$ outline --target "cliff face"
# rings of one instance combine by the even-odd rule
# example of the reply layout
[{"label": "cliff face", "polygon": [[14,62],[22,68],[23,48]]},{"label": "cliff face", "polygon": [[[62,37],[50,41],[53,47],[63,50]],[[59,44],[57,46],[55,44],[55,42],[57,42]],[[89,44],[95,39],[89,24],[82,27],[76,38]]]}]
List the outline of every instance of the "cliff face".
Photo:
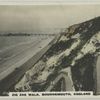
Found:
[{"label": "cliff face", "polygon": [[64,31],[66,32],[60,33],[60,38],[56,43],[52,45],[52,46],[45,54],[39,62],[33,66],[33,68],[26,72],[26,73],[22,79],[16,84],[15,89],[17,91],[45,91],[45,90],[49,85],[52,80],[57,76],[62,69],[71,68],[71,76],[74,86],[75,90],[77,91],[81,90],[82,91],[94,91],[95,87],[95,78],[96,80],[95,73],[96,63],[96,59],[100,53],[100,17],[98,17],[96,18],[91,20],[78,24],[71,26]]}]

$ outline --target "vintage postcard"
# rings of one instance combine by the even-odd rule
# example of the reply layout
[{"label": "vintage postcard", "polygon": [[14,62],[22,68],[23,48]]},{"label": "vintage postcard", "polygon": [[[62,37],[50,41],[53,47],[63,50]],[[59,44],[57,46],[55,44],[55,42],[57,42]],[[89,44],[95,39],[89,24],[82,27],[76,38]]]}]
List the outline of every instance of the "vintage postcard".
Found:
[{"label": "vintage postcard", "polygon": [[100,95],[100,37],[100,4],[49,4],[51,5],[45,4],[36,4],[32,5],[0,5],[0,97],[45,97],[49,96],[66,97],[77,97],[81,96],[83,97],[90,96],[95,96],[99,97]]}]

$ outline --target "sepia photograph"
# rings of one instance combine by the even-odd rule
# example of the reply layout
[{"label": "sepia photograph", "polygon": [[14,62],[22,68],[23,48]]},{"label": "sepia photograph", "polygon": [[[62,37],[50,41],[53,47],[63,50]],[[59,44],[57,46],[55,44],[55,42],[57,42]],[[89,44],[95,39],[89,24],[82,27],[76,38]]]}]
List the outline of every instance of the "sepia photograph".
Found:
[{"label": "sepia photograph", "polygon": [[[92,4],[84,5],[86,4],[66,5],[68,4],[62,5],[58,5],[0,5],[0,96],[8,96],[11,92],[13,96],[19,95],[15,93],[27,93],[31,92],[34,95],[40,95],[35,93],[42,93],[42,97],[44,95],[48,96],[53,95],[71,95],[70,92],[75,93],[72,95],[90,95],[91,91],[95,96],[100,96],[100,37],[100,4]],[[59,94],[62,93],[67,93],[69,94]],[[44,94],[48,92],[50,93],[48,94]],[[50,94],[51,93],[56,93],[54,94]]]}]

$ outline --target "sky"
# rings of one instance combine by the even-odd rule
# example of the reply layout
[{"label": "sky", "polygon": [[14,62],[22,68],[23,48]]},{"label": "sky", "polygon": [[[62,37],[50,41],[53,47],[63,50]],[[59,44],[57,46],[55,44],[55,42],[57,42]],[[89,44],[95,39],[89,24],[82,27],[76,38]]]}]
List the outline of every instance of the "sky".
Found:
[{"label": "sky", "polygon": [[0,5],[0,33],[3,32],[24,32],[41,33],[54,33],[64,29],[71,25],[75,24],[80,23],[98,16],[100,16],[100,5],[96,5],[96,4],[94,5]]}]

